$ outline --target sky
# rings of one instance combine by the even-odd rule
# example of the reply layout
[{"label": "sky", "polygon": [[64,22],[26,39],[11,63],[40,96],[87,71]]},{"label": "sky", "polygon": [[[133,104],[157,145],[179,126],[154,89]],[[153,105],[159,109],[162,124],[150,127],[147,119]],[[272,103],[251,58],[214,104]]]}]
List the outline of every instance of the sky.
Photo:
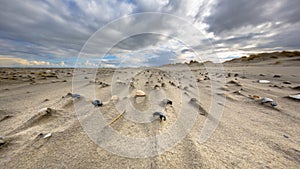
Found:
[{"label": "sky", "polygon": [[73,67],[77,66],[88,67],[156,66],[171,63],[185,62],[191,60],[220,62],[253,53],[300,49],[300,0],[294,0],[196,0],[83,0],[0,0],[0,67]]}]

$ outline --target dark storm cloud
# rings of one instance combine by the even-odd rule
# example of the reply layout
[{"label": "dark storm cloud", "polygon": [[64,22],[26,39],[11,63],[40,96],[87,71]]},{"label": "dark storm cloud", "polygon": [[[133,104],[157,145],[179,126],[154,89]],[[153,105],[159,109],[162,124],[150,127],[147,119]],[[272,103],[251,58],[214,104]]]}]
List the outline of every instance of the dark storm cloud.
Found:
[{"label": "dark storm cloud", "polygon": [[276,48],[282,50],[292,50],[299,49],[300,47],[300,40],[299,36],[300,32],[300,29],[298,29],[300,26],[300,22],[296,23],[298,24],[293,24],[293,26],[287,26],[282,29],[276,30],[281,33],[279,33],[269,37],[263,37],[263,39],[268,43],[260,43],[258,46],[258,48]]},{"label": "dark storm cloud", "polygon": [[250,0],[252,1],[244,0],[219,0],[211,11],[211,15],[205,18],[205,22],[209,25],[208,31],[213,32],[217,35],[228,31],[232,31],[241,27],[252,26],[254,27],[267,22],[273,22],[294,23],[300,21],[300,12],[299,8],[300,4],[300,1],[296,0],[282,0],[278,1],[266,0],[262,1],[258,0]]},{"label": "dark storm cloud", "polygon": [[144,33],[146,34],[141,34],[132,36],[127,38],[122,41],[119,42],[115,47],[122,49],[129,50],[136,50],[142,48],[142,47],[153,46],[162,39],[162,36],[160,35],[148,33]]},{"label": "dark storm cloud", "polygon": [[213,6],[210,11],[210,16],[205,17],[204,21],[207,25],[207,32],[211,32],[215,35],[211,39],[212,43],[216,46],[216,50],[225,52],[229,52],[234,50],[241,51],[263,51],[286,50],[296,50],[300,49],[299,27],[300,25],[300,9],[299,11],[300,1],[296,0],[281,0],[277,1],[267,0],[263,1],[255,0],[248,1],[244,0],[218,0]]},{"label": "dark storm cloud", "polygon": [[252,33],[244,34],[237,36],[226,38],[225,38],[218,40],[214,40],[213,43],[215,45],[219,45],[219,44],[223,45],[230,46],[237,44],[239,44],[241,46],[245,46],[256,43],[256,42],[261,41],[262,41],[261,37],[264,37],[265,35],[265,33],[259,33],[255,32],[257,33]]},{"label": "dark storm cloud", "polygon": [[[279,5],[276,11],[270,15],[273,15],[277,20],[282,21],[286,23],[296,23],[300,21],[300,11],[299,9],[300,5],[300,1],[298,0],[281,0]],[[271,6],[272,2],[268,5]]]},{"label": "dark storm cloud", "polygon": [[182,52],[180,53],[187,53],[192,51],[189,49],[184,49],[180,51]]},{"label": "dark storm cloud", "polygon": [[208,23],[209,27],[208,31],[211,32],[220,33],[224,31],[229,31],[243,26],[250,25],[257,25],[261,23],[265,22],[270,19],[266,15],[265,13],[267,6],[270,2],[270,0],[263,0],[265,1],[257,0],[220,0],[215,6],[212,10],[212,14],[204,20]]}]

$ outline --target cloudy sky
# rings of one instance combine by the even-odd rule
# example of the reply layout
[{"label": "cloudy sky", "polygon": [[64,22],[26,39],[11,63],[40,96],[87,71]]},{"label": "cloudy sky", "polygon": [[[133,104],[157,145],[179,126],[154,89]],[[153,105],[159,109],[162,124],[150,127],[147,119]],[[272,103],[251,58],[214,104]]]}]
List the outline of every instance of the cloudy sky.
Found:
[{"label": "cloudy sky", "polygon": [[0,0],[0,66],[36,66],[59,67],[88,66],[106,66],[110,67],[127,66],[146,66],[182,62],[192,59],[219,62],[232,58],[259,52],[283,50],[300,50],[300,0],[167,0],[67,0],[61,1],[57,0]]}]

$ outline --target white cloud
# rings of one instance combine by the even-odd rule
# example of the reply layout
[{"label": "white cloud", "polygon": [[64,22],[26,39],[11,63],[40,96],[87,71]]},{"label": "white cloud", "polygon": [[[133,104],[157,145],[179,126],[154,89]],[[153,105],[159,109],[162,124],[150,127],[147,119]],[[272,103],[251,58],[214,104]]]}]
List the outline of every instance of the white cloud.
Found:
[{"label": "white cloud", "polygon": [[89,17],[85,18],[89,21],[104,22],[109,22],[114,19],[123,15],[129,14],[133,12],[134,8],[134,4],[126,3],[126,1],[111,0],[84,0],[86,1],[79,0],[75,0],[76,3],[84,14]]},{"label": "white cloud", "polygon": [[24,59],[20,58],[16,58],[4,56],[0,56],[0,66],[3,67],[7,67],[24,66],[50,66],[53,65],[49,62],[45,61],[39,61],[35,60],[31,61]]},{"label": "white cloud", "polygon": [[66,62],[62,61],[61,62],[59,65],[63,67],[67,65],[64,63]]}]

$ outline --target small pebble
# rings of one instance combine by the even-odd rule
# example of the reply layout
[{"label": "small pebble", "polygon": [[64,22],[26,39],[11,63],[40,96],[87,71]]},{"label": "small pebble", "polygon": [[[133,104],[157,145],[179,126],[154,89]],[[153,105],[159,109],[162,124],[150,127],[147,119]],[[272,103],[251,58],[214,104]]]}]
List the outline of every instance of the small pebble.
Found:
[{"label": "small pebble", "polygon": [[293,84],[289,81],[284,81],[283,84]]},{"label": "small pebble", "polygon": [[163,99],[163,103],[167,105],[168,104],[172,105],[172,101],[168,99]]},{"label": "small pebble", "polygon": [[276,78],[280,78],[282,76],[280,75],[275,75],[272,77]]},{"label": "small pebble", "polygon": [[103,103],[99,100],[95,100],[91,103],[96,107],[99,107],[103,105]]},{"label": "small pebble", "polygon": [[2,136],[0,136],[0,146],[5,144],[6,142]]}]

